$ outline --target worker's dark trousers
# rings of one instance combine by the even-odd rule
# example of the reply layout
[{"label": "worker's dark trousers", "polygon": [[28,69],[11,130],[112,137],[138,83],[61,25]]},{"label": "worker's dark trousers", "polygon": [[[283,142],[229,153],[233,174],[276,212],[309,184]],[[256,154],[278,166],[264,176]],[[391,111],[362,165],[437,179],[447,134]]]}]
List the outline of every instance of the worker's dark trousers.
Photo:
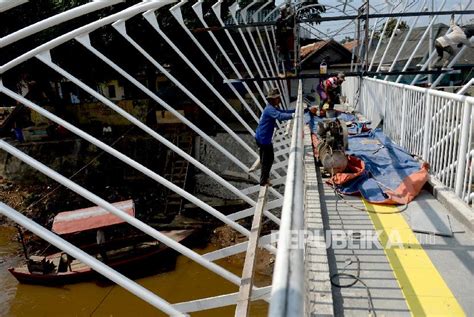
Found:
[{"label": "worker's dark trousers", "polygon": [[266,185],[268,182],[270,177],[270,173],[274,159],[274,153],[273,144],[259,144],[259,142],[257,142],[258,148],[259,146],[259,151],[261,167],[261,171],[260,184],[262,186]]}]

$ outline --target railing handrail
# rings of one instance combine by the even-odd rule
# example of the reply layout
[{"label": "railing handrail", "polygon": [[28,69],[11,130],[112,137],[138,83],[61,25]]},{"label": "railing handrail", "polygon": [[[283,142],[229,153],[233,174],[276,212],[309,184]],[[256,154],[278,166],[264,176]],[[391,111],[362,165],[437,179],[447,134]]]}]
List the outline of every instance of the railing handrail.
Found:
[{"label": "railing handrail", "polygon": [[474,145],[474,118],[473,114],[474,98],[462,95],[473,84],[474,80],[470,80],[457,94],[409,85],[390,82],[378,79],[363,77],[359,82],[355,79],[348,80],[344,86],[344,90],[353,102],[358,88],[360,110],[368,119],[377,122],[383,118],[384,133],[393,140],[392,141],[405,148],[409,152],[420,157],[430,164],[430,173],[465,202],[470,203],[471,199],[474,179],[469,155]]},{"label": "railing handrail", "polygon": [[456,94],[457,93],[453,93],[426,88],[405,84],[397,83],[374,78],[367,77],[363,77],[363,80],[378,82],[390,86],[394,86],[400,88],[429,94],[435,96],[452,99],[454,101],[467,102],[472,105],[474,105],[474,97]]},{"label": "railing handrail", "polygon": [[292,244],[292,234],[295,232],[301,232],[304,223],[303,202],[304,195],[303,190],[304,186],[303,155],[303,129],[304,125],[303,118],[302,82],[300,79],[299,84],[294,123],[293,127],[284,197],[278,243],[278,248],[273,277],[272,288],[272,293],[269,316],[303,316],[304,297],[303,282],[303,248],[295,248]]}]

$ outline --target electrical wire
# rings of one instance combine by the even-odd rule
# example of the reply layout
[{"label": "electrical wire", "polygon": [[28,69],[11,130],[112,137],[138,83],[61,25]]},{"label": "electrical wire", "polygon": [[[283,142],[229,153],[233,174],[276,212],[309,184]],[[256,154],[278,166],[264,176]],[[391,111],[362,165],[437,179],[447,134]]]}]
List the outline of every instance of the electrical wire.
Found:
[{"label": "electrical wire", "polygon": [[[359,282],[365,287],[367,294],[369,316],[376,316],[376,314],[370,289],[360,276],[361,268],[360,260],[353,249],[350,249],[353,257],[348,259],[348,263],[342,270],[342,271],[331,275],[330,278],[331,284],[336,287],[343,288],[350,288]],[[342,230],[346,233],[345,224],[339,211],[338,204],[340,201],[352,208],[369,213],[376,214],[397,214],[403,212],[408,208],[408,204],[403,205],[403,207],[393,212],[381,212],[371,211],[366,208],[361,208],[352,204],[345,200],[343,196],[337,190],[333,181],[331,187],[335,196],[335,209],[341,224]],[[341,277],[352,279],[352,281],[345,284],[340,283],[335,281],[335,278],[339,278]],[[357,265],[355,274],[346,273],[347,268],[354,263]],[[331,178],[335,175],[333,167],[331,170]],[[332,156],[333,151],[332,147],[329,146],[329,151]],[[355,237],[351,237],[346,234],[346,239],[350,238],[355,239]],[[377,182],[380,186],[388,188],[379,182]]]},{"label": "electrical wire", "polygon": [[[360,259],[356,254],[353,249],[350,249],[353,259],[350,258],[346,259],[348,262],[341,272],[335,273],[330,276],[330,280],[332,285],[339,288],[349,288],[353,286],[359,282],[365,287],[367,294],[368,307],[367,307],[369,315],[370,316],[376,317],[376,314],[371,294],[370,289],[366,283],[361,279],[360,274],[361,270]],[[341,215],[339,211],[338,206],[339,196],[334,186],[331,186],[334,192],[335,196],[335,209],[341,224],[342,230],[346,233],[345,225]],[[333,279],[343,277],[353,279],[353,281],[346,284],[340,284]],[[356,274],[346,273],[346,269],[353,263],[357,264]],[[332,158],[333,151],[332,147],[328,145],[328,150]],[[331,177],[335,176],[334,167],[331,170]],[[349,235],[346,234],[346,240],[349,240]]]},{"label": "electrical wire", "polygon": [[[342,270],[342,271],[331,275],[330,280],[332,285],[339,288],[349,288],[353,286],[359,282],[365,287],[367,294],[368,308],[369,316],[373,316],[376,317],[376,312],[373,303],[372,295],[368,286],[363,280],[360,276],[361,268],[360,259],[356,254],[353,249],[350,249],[352,254],[353,259],[355,259],[355,262],[350,258],[348,263]],[[335,205],[335,209],[341,224],[342,230],[346,233],[344,222],[338,208],[339,195],[338,194],[334,187],[332,187],[334,191],[336,200]],[[353,263],[357,264],[356,274],[346,273],[347,268]],[[335,278],[339,278],[342,277],[353,279],[351,282],[344,284],[335,281]],[[347,234],[345,238],[350,238]]]}]

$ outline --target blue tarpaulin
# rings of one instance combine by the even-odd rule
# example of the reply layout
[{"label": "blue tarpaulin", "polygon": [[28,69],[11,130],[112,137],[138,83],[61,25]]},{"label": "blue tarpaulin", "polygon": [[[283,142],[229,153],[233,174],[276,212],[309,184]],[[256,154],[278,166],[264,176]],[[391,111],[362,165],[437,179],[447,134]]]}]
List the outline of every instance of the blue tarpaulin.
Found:
[{"label": "blue tarpaulin", "polygon": [[[405,150],[391,141],[380,129],[349,136],[349,149],[345,152],[357,159],[349,159],[349,164],[356,162],[357,167],[352,169],[352,172],[337,174],[331,179],[339,192],[345,194],[360,194],[368,201],[375,203],[394,204],[405,204],[412,200],[419,192],[428,179],[427,165],[421,163],[416,160]],[[317,121],[322,119],[313,116],[308,118],[308,123],[314,134],[317,127]],[[356,174],[354,170],[358,171]]]}]

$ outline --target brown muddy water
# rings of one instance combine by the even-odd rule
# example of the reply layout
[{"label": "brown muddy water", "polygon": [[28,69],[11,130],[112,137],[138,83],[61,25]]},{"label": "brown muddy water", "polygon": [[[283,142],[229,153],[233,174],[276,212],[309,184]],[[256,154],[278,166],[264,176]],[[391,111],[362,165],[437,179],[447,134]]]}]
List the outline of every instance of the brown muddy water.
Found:
[{"label": "brown muddy water", "polygon": [[[57,287],[48,287],[19,284],[7,270],[8,267],[21,263],[23,259],[21,251],[21,246],[16,240],[16,228],[0,226],[0,284],[3,291],[0,292],[0,316],[33,316],[37,317],[44,316],[133,316],[165,316],[153,307],[117,285],[102,287],[98,286],[94,283],[82,283]],[[239,291],[237,287],[187,258],[180,256],[177,260],[176,270],[136,280],[141,285],[168,301],[174,303]],[[235,305],[222,308],[195,313],[190,316],[202,316],[217,317],[234,316]],[[252,304],[250,316],[268,316],[268,304],[263,301],[257,301]],[[223,260],[215,262],[236,274],[240,275],[243,268]],[[272,277],[255,274],[256,286],[270,285]],[[213,245],[202,249],[195,249],[199,253],[204,253],[214,250]]]}]

